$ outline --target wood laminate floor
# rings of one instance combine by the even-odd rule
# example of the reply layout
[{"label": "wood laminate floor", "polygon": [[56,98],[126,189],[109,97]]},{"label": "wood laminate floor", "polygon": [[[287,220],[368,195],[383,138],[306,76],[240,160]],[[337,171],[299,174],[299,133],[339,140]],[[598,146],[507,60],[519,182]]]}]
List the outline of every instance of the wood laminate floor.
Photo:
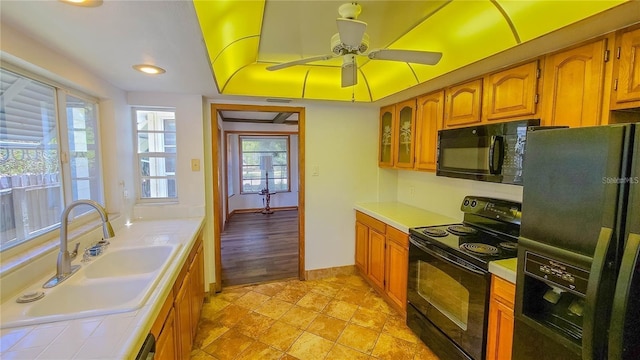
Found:
[{"label": "wood laminate floor", "polygon": [[272,214],[252,213],[237,213],[230,218],[221,237],[222,286],[244,285],[298,277],[298,210],[288,210],[286,211],[277,211]]}]

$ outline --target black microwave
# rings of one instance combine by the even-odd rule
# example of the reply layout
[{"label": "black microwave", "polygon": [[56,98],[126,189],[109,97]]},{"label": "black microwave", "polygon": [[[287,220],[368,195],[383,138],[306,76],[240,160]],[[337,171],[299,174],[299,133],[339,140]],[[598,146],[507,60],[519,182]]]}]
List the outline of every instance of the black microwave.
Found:
[{"label": "black microwave", "polygon": [[437,166],[436,175],[459,178],[501,183],[522,185],[522,173],[527,132],[546,129],[555,127],[540,127],[540,119],[532,119],[452,129],[438,131]]}]

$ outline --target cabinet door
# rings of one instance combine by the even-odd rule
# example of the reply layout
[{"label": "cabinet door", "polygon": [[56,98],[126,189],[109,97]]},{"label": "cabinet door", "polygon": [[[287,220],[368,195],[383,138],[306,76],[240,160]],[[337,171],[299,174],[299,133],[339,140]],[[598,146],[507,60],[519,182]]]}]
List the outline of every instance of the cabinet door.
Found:
[{"label": "cabinet door", "polygon": [[355,264],[356,266],[362,274],[367,274],[367,255],[369,230],[367,226],[359,222],[356,222],[356,237],[355,260]]},{"label": "cabinet door", "polygon": [[203,245],[200,241],[199,247],[193,261],[189,271],[190,277],[191,295],[191,311],[190,309],[191,323],[192,339],[195,339],[197,328],[204,299],[204,270]]},{"label": "cabinet door", "polygon": [[487,343],[487,360],[498,360],[511,359],[514,325],[514,315],[515,285],[493,275],[492,276],[490,298]]},{"label": "cabinet door", "polygon": [[369,252],[368,261],[368,269],[367,274],[370,280],[380,289],[384,289],[385,265],[385,235],[378,232],[372,229],[369,229],[369,244],[368,248]]},{"label": "cabinet door", "polygon": [[489,325],[489,330],[487,340],[487,360],[506,360],[511,359],[513,337],[514,325],[513,309],[500,302],[496,301],[490,304],[488,327]]},{"label": "cabinet door", "polygon": [[178,359],[183,360],[189,359],[192,343],[191,310],[191,301],[190,297],[191,293],[190,278],[191,274],[187,273],[177,294],[174,305],[176,326],[177,347]]},{"label": "cabinet door", "polygon": [[475,124],[481,122],[482,79],[478,79],[466,83],[450,87],[446,89],[446,103],[444,123],[446,128],[464,126]]},{"label": "cabinet door", "polygon": [[395,138],[394,134],[395,122],[394,120],[395,116],[395,106],[393,105],[380,108],[379,148],[378,162],[380,167],[393,167],[393,161],[394,157],[393,150],[395,148],[394,143]]},{"label": "cabinet door", "polygon": [[614,82],[614,91],[612,92],[613,100],[612,108],[621,109],[635,107],[640,107],[640,29],[634,30],[623,33],[616,49],[616,58],[614,64],[614,74],[617,74],[617,78]]},{"label": "cabinet door", "polygon": [[416,142],[415,168],[421,170],[429,170],[433,171],[436,169],[437,141],[438,130],[442,130],[444,115],[444,91],[440,91],[422,96],[417,99]]},{"label": "cabinet door", "polygon": [[416,103],[415,98],[395,105],[396,113],[395,144],[395,150],[394,148],[395,157],[394,166],[398,168],[413,168],[415,151],[414,147],[415,129],[415,115]]},{"label": "cabinet door", "polygon": [[604,75],[604,54],[606,47],[606,38],[580,47],[547,56],[544,67],[543,96],[542,102],[544,107],[542,125],[563,125],[572,127],[600,125]]},{"label": "cabinet door", "polygon": [[385,291],[390,299],[394,302],[404,311],[406,310],[408,263],[408,249],[393,241],[387,241],[386,258],[386,267],[385,265],[386,274]]},{"label": "cabinet door", "polygon": [[536,113],[536,101],[538,77],[539,72],[538,67],[538,62],[534,61],[517,67],[495,73],[487,76],[485,83],[483,106],[483,113],[487,121],[504,120],[512,120],[518,117],[533,117]]},{"label": "cabinet door", "polygon": [[156,341],[156,351],[154,359],[163,360],[173,360],[177,358],[176,348],[175,327],[175,313],[173,309],[172,309],[167,317],[162,330]]}]

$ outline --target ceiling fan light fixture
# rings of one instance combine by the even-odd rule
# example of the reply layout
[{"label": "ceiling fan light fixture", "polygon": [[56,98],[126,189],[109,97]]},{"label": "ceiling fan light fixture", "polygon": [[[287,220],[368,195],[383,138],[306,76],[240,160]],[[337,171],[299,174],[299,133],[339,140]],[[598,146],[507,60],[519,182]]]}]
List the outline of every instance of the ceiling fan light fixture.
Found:
[{"label": "ceiling fan light fixture", "polygon": [[340,6],[338,10],[339,15],[343,18],[352,19],[357,19],[357,18],[360,14],[362,10],[361,6],[356,2],[352,2],[350,3],[346,3]]}]

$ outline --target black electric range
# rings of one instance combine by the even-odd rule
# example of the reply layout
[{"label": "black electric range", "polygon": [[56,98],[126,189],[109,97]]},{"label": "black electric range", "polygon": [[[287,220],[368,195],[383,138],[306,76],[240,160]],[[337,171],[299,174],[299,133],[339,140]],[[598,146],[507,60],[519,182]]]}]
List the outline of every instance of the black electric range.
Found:
[{"label": "black electric range", "polygon": [[464,216],[462,223],[410,228],[410,234],[413,239],[437,246],[444,251],[458,256],[486,270],[490,261],[517,257],[517,241],[520,229],[521,203],[498,199],[481,197],[467,196],[463,201],[461,206]]}]

